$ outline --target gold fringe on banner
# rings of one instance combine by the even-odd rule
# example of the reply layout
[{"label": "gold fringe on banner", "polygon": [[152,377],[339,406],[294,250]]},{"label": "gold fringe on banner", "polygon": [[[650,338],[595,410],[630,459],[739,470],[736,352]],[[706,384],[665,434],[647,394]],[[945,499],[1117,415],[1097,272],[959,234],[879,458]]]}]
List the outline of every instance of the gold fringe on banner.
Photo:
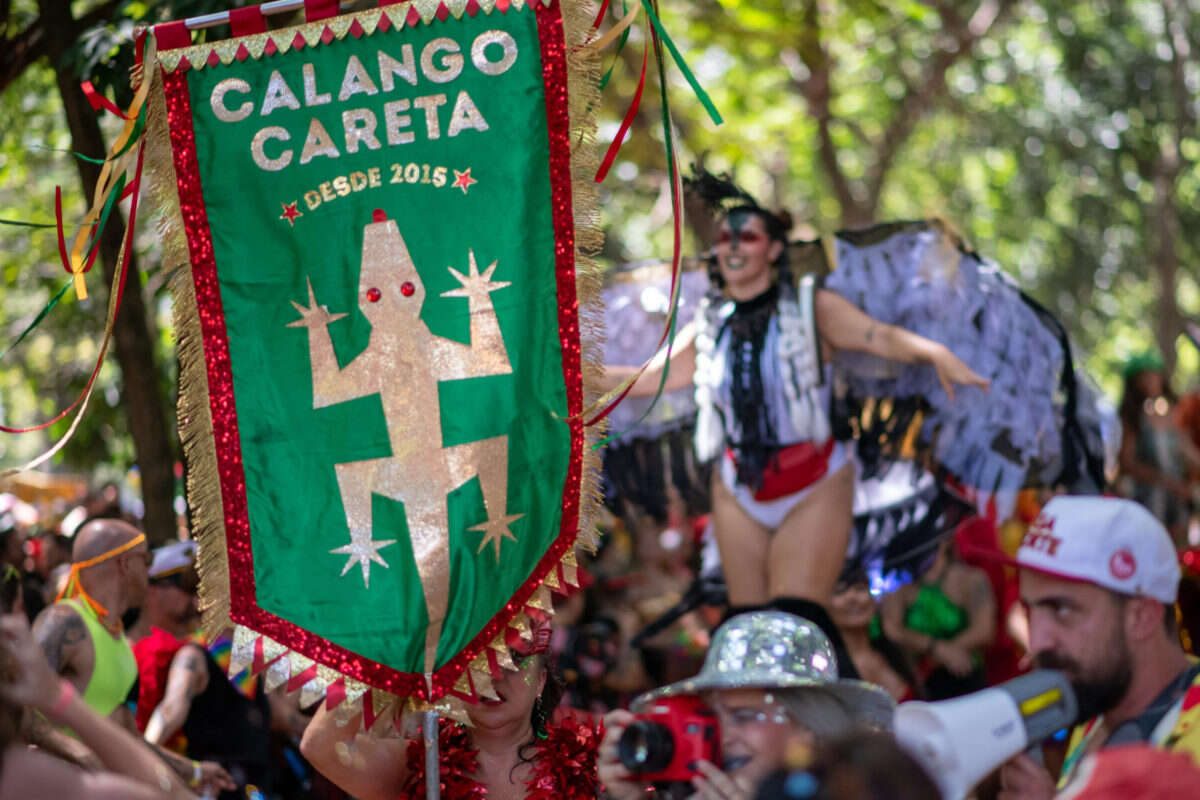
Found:
[{"label": "gold fringe on banner", "polygon": [[198,544],[197,568],[200,576],[199,602],[206,633],[213,638],[230,629],[229,572],[222,497],[215,449],[203,343],[187,240],[177,192],[177,181],[168,127],[161,72],[155,64],[147,64],[152,83],[147,116],[146,171],[152,198],[162,213],[157,230],[163,250],[163,268],[170,275],[169,284],[174,299],[173,314],[177,357],[180,364],[178,414],[178,429],[187,463],[187,497],[192,516],[192,533]]},{"label": "gold fringe on banner", "polygon": [[[281,52],[289,50],[298,35],[306,42],[316,43],[327,28],[338,39],[350,33],[356,21],[366,36],[375,31],[384,13],[396,28],[406,23],[410,4],[399,4],[263,34],[168,51],[146,67],[153,81],[148,107],[146,169],[151,193],[162,214],[158,229],[174,299],[174,320],[180,371],[178,425],[188,466],[187,496],[199,549],[200,603],[206,632],[212,637],[233,631],[232,673],[244,668],[264,675],[266,686],[300,692],[306,704],[328,696],[330,686],[341,682],[346,698],[332,709],[338,724],[349,724],[359,712],[371,735],[396,736],[403,716],[434,709],[446,717],[469,725],[466,703],[450,694],[432,704],[412,697],[399,697],[355,681],[322,664],[301,685],[296,683],[314,664],[313,660],[231,620],[228,549],[213,430],[204,350],[186,236],[179,204],[160,68],[173,72],[186,58],[191,68],[202,69],[214,56],[227,65],[242,47],[253,59],[262,56],[269,38]],[[595,387],[603,372],[602,271],[592,258],[602,247],[597,195],[592,178],[599,164],[594,113],[599,104],[600,64],[596,48],[585,47],[596,10],[591,4],[561,0],[567,62],[576,278],[585,404],[599,394]],[[604,424],[585,427],[578,528],[572,546],[549,571],[522,611],[471,662],[454,688],[467,696],[491,696],[493,675],[487,653],[491,650],[500,669],[516,670],[506,642],[509,629],[527,641],[533,634],[528,610],[541,617],[552,614],[551,591],[578,587],[576,546],[594,552],[598,543],[596,517],[600,504],[600,454],[592,448],[604,436]],[[411,0],[423,20],[433,19],[440,0]],[[451,0],[446,6],[457,19],[466,10],[466,0]],[[553,0],[511,0],[511,11],[540,1],[547,5]],[[497,0],[477,0],[483,14],[491,14]]]},{"label": "gold fringe on banner", "polygon": [[[584,406],[599,394],[599,383],[604,374],[603,348],[604,342],[603,273],[593,258],[603,246],[597,194],[593,178],[601,161],[596,136],[595,110],[600,104],[601,65],[598,51],[586,46],[591,33],[595,10],[590,3],[564,1],[561,7],[566,45],[570,128],[573,208],[575,221],[575,267],[581,343],[581,362],[585,396]],[[607,432],[607,421],[583,428],[585,437],[579,507],[580,515],[577,544],[594,553],[598,545],[596,516],[602,500],[600,454],[595,446]],[[573,564],[575,553],[568,551]]]}]

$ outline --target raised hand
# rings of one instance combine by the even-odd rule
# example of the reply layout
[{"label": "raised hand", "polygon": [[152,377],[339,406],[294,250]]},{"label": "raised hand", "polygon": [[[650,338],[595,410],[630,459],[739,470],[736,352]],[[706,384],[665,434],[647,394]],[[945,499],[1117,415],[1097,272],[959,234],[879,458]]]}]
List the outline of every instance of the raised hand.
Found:
[{"label": "raised hand", "polygon": [[976,386],[986,391],[990,388],[990,382],[972,370],[951,351],[942,345],[935,350],[930,362],[935,368],[940,382],[949,399],[953,402],[955,397],[954,385]]},{"label": "raised hand", "polygon": [[348,315],[344,313],[331,314],[326,306],[317,304],[314,291],[311,284],[311,279],[307,279],[308,297],[308,307],[304,306],[294,301],[290,301],[293,306],[301,315],[301,319],[288,323],[287,327],[302,327],[310,329],[327,326],[331,323]]},{"label": "raised hand", "polygon": [[13,613],[0,618],[0,637],[14,664],[16,673],[11,681],[0,682],[0,695],[14,705],[27,705],[45,711],[54,707],[60,697],[60,679],[51,668],[38,644],[34,641],[27,618],[22,613]]},{"label": "raised hand", "polygon": [[468,298],[470,307],[475,308],[487,303],[491,292],[510,286],[510,282],[504,281],[492,282],[491,277],[496,269],[498,262],[494,261],[480,274],[473,250],[469,250],[469,270],[466,276],[451,267],[447,268],[460,284],[460,288],[449,290],[440,295],[446,298],[464,297]]}]

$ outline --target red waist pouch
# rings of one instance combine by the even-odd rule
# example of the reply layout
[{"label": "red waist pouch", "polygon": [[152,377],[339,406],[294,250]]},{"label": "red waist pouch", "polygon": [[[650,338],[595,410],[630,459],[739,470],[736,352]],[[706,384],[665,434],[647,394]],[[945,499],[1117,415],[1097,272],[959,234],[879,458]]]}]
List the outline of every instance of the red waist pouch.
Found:
[{"label": "red waist pouch", "polygon": [[759,502],[774,500],[803,490],[814,484],[826,474],[835,442],[832,438],[820,445],[811,442],[803,442],[778,450],[771,458],[763,472],[761,486],[752,496]]}]

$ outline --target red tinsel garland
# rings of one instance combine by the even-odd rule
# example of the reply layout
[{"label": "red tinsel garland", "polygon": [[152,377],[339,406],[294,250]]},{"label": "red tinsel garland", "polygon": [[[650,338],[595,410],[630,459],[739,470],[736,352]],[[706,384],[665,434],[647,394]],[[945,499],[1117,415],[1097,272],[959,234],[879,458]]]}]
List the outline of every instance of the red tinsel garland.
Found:
[{"label": "red tinsel garland", "polygon": [[[567,714],[560,722],[547,725],[547,738],[536,740],[536,753],[533,758],[533,774],[527,784],[527,800],[592,800],[598,796],[597,753],[602,736],[601,726],[580,721]],[[487,797],[487,788],[472,777],[478,765],[477,751],[471,745],[468,732],[464,727],[443,720],[439,733],[440,785],[442,798],[481,800]],[[419,800],[425,796],[424,747],[420,740],[409,741],[407,752],[408,776],[399,800]]]}]

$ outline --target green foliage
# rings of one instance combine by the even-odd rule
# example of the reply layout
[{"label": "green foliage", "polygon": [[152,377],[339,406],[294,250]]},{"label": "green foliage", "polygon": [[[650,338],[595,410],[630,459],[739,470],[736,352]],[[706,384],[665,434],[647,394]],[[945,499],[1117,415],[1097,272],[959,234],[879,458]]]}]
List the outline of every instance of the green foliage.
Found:
[{"label": "green foliage", "polygon": [[[944,214],[1065,322],[1094,375],[1115,395],[1119,361],[1159,340],[1172,343],[1180,329],[1160,322],[1175,306],[1184,317],[1200,314],[1195,239],[1200,148],[1195,121],[1200,100],[1200,4],[1192,0],[1165,2],[880,3],[861,0],[823,5],[800,0],[702,0],[663,8],[665,22],[728,122],[713,128],[683,84],[672,74],[672,110],[682,138],[682,157],[705,155],[710,168],[729,169],[764,202],[787,208],[800,223],[795,232],[809,236],[865,217],[880,220]],[[612,253],[663,257],[671,248],[663,217],[644,214],[665,181],[653,136],[622,150],[631,164],[611,178],[606,191],[639,198],[609,217]],[[828,125],[834,169],[823,154],[814,69],[828,71]],[[627,59],[606,102],[613,119],[631,94],[632,59]],[[1167,286],[1156,264],[1167,240],[1178,255],[1178,272]],[[1199,360],[1190,344],[1179,344],[1180,377],[1191,383]],[[1177,219],[1173,233],[1160,230],[1164,210]],[[899,131],[895,157],[886,163],[889,136]],[[656,107],[643,110],[643,126],[652,130]],[[937,90],[937,64],[950,61],[942,76],[944,91]],[[833,172],[848,190],[839,198]]]}]

